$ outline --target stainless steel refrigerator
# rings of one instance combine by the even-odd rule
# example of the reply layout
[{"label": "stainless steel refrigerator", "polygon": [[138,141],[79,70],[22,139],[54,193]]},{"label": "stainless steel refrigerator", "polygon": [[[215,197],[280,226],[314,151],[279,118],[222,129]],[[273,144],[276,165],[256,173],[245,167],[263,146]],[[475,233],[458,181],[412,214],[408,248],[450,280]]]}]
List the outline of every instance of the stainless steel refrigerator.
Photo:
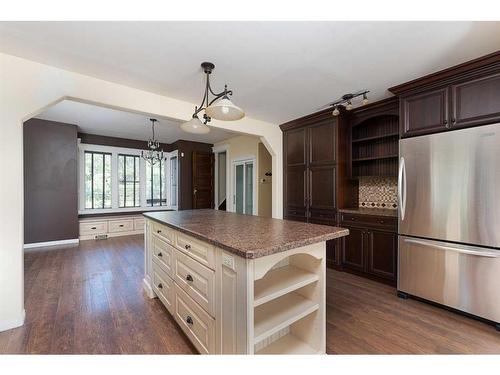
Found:
[{"label": "stainless steel refrigerator", "polygon": [[500,322],[500,124],[484,126],[400,140],[399,180],[398,184],[399,206],[399,244],[398,291],[439,303],[496,322]]}]

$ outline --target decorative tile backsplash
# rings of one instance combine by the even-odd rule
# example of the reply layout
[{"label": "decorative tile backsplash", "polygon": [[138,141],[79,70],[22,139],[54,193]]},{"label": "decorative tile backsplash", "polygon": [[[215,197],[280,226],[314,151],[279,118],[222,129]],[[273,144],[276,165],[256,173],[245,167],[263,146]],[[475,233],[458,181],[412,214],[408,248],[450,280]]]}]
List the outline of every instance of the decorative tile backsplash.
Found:
[{"label": "decorative tile backsplash", "polygon": [[361,177],[359,180],[359,206],[367,208],[376,208],[397,209],[397,179],[390,177]]}]

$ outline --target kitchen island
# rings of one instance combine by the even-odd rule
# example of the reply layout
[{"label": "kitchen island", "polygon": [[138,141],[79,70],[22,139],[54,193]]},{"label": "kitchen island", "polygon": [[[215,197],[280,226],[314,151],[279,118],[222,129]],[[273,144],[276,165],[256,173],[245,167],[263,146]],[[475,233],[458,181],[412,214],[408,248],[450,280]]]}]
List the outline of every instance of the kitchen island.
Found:
[{"label": "kitchen island", "polygon": [[145,213],[145,276],[143,282],[145,290],[150,298],[158,297],[200,353],[215,354],[306,354],[325,353],[325,311],[326,241],[348,235],[348,229],[224,212],[215,210],[188,210],[184,211]]}]

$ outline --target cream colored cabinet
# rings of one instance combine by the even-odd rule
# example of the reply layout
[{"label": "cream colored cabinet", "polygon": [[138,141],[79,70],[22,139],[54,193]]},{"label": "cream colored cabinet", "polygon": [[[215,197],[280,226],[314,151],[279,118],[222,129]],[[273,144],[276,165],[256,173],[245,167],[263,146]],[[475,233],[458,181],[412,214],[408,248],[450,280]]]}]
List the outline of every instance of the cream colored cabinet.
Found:
[{"label": "cream colored cabinet", "polygon": [[159,298],[200,353],[209,354],[316,354],[325,353],[326,348],[325,281],[325,242],[305,246],[254,259],[240,257],[180,231],[146,218],[145,255],[145,271],[144,286],[149,296]]},{"label": "cream colored cabinet", "polygon": [[109,216],[87,217],[79,219],[79,240],[88,240],[100,238],[114,237],[118,236],[139,234],[144,233],[144,218],[142,216],[128,215],[123,216]]}]

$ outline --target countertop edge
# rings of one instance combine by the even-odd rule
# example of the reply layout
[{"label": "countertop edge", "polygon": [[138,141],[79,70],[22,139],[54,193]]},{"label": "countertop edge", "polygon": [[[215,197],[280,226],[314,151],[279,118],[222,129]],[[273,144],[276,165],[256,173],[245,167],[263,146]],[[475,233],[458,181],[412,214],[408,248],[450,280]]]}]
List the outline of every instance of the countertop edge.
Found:
[{"label": "countertop edge", "polygon": [[255,259],[276,253],[309,245],[334,239],[345,236],[349,234],[349,229],[340,227],[331,227],[338,230],[334,233],[314,237],[304,240],[292,242],[284,246],[259,249],[259,253],[261,252],[267,254],[257,254],[252,251],[242,251],[236,248],[231,247],[209,238],[199,233],[161,220],[154,217],[148,216],[148,213],[141,214],[146,218],[196,238],[202,241],[204,241],[243,258],[250,259]]}]

